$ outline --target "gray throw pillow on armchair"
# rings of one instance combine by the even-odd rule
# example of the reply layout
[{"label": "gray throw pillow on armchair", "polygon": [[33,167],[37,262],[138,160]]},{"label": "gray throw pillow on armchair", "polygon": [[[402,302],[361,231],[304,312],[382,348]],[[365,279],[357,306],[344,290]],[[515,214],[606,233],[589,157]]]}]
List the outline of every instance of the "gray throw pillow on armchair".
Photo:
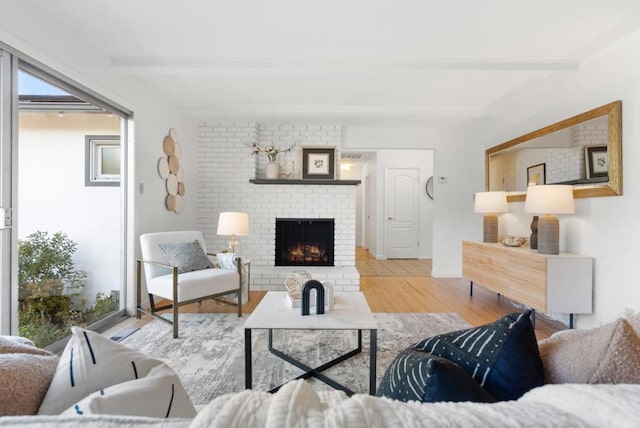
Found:
[{"label": "gray throw pillow on armchair", "polygon": [[214,267],[213,263],[209,259],[197,240],[189,242],[180,242],[159,244],[159,246],[164,253],[169,264],[178,268],[178,273],[182,273],[205,269]]}]

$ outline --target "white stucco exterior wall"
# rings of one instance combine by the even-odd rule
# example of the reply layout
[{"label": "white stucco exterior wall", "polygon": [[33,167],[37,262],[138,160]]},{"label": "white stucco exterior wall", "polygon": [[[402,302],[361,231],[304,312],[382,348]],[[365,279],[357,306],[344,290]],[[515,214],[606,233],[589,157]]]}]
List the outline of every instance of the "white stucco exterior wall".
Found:
[{"label": "white stucco exterior wall", "polygon": [[18,190],[19,196],[18,208],[14,213],[20,240],[37,231],[46,231],[50,236],[59,231],[66,233],[78,246],[73,260],[76,268],[88,272],[87,285],[80,291],[87,300],[88,306],[92,304],[97,292],[109,295],[110,290],[120,290],[120,220],[121,204],[119,187],[85,186],[85,135],[120,135],[120,118],[115,116],[72,113],[59,117],[57,112],[41,113],[29,112],[21,114],[18,150],[19,164]]}]

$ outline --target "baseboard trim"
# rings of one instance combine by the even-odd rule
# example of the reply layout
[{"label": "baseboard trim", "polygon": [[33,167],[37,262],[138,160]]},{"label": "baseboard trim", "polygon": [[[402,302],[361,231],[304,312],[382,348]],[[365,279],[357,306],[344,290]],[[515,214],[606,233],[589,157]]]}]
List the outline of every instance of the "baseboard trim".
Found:
[{"label": "baseboard trim", "polygon": [[461,278],[460,273],[458,272],[438,271],[436,271],[432,270],[431,275],[432,277],[437,278]]}]

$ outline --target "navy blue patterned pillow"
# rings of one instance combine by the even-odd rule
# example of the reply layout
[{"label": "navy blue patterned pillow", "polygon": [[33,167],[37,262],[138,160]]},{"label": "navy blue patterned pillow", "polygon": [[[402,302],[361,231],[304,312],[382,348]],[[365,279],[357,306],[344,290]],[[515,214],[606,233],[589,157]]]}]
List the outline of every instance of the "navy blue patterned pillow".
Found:
[{"label": "navy blue patterned pillow", "polygon": [[377,391],[377,395],[404,401],[436,402],[441,401],[456,401],[495,402],[495,399],[467,374],[465,370],[446,359],[431,355],[430,353],[409,348],[401,352],[389,366],[382,379]]},{"label": "navy blue patterned pillow", "polygon": [[178,273],[182,273],[205,269],[214,267],[213,263],[208,258],[200,244],[196,239],[190,242],[180,242],[159,244],[159,246],[164,253],[170,265],[178,267]]},{"label": "navy blue patterned pillow", "polygon": [[523,313],[512,313],[492,323],[477,327],[432,337],[415,344],[411,348],[424,351],[448,359],[461,367],[487,391],[499,400],[515,400],[530,390],[544,384],[543,368],[533,327],[530,320],[530,310]]}]

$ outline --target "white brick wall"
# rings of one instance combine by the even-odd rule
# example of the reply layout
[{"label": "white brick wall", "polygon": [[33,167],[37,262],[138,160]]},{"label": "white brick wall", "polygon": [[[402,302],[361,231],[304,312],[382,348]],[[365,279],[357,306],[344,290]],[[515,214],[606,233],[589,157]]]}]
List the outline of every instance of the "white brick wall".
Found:
[{"label": "white brick wall", "polygon": [[561,149],[553,150],[548,156],[546,162],[546,184],[560,183],[571,180],[575,180],[585,178],[585,171],[584,148],[580,146],[567,149]]},{"label": "white brick wall", "polygon": [[336,125],[292,126],[261,125],[255,122],[213,122],[206,121],[198,123],[198,185],[197,189],[198,211],[197,216],[198,228],[203,231],[209,252],[219,251],[225,248],[228,238],[216,236],[218,213],[224,211],[240,211],[249,213],[251,235],[241,238],[241,255],[251,260],[252,289],[284,289],[283,283],[289,273],[298,267],[274,267],[275,249],[275,217],[335,218],[335,267],[302,268],[313,273],[315,279],[333,281],[337,291],[359,289],[359,275],[355,267],[355,186],[317,185],[257,185],[249,183],[250,178],[263,178],[267,160],[264,155],[252,156],[248,145],[256,141],[261,145],[274,145],[283,149],[297,143],[296,149],[289,153],[280,154],[278,160],[283,167],[281,173],[293,172],[293,178],[301,178],[301,146],[335,146],[338,160],[341,140],[341,127]]},{"label": "white brick wall", "polygon": [[573,127],[573,142],[582,146],[589,145],[606,145],[608,141],[608,127],[606,122],[602,123],[595,123],[590,122]]},{"label": "white brick wall", "polygon": [[[336,147],[336,167],[340,162],[340,148],[342,136],[341,125],[307,125],[303,126],[283,125],[264,125],[259,125],[257,140],[262,146],[272,145],[283,150],[295,145],[294,149],[290,152],[278,154],[278,161],[281,166],[281,174],[292,174],[288,178],[300,179],[302,174],[302,147]],[[255,178],[265,178],[265,166],[268,161],[265,155],[259,155],[256,159],[256,167]],[[337,179],[339,178],[340,170],[338,166],[335,170]]]},{"label": "white brick wall", "polygon": [[586,178],[586,171],[584,147],[594,145],[607,145],[608,141],[608,131],[606,123],[597,123],[589,122],[584,124],[579,125],[572,127],[572,143],[575,146],[567,149],[558,149],[549,154],[546,161],[546,182],[550,184],[555,183]]}]

